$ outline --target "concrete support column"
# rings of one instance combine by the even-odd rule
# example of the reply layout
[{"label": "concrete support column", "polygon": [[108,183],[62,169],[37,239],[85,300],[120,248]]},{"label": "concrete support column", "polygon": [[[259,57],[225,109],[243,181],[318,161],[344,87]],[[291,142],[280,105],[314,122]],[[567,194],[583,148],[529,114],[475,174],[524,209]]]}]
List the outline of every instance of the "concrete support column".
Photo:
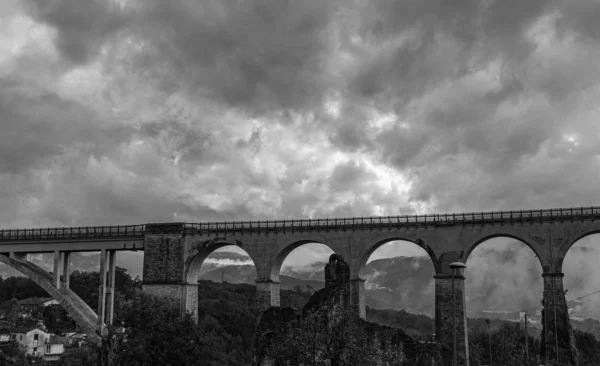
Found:
[{"label": "concrete support column", "polygon": [[53,281],[53,285],[58,289],[60,289],[61,285],[61,283],[60,279],[63,265],[62,264],[62,259],[63,259],[60,251],[56,250],[55,252],[54,250],[54,256],[53,277],[54,275]]},{"label": "concrete support column", "polygon": [[186,283],[182,285],[181,291],[182,297],[181,304],[182,302],[181,312],[183,317],[186,313],[190,314],[197,324],[198,322],[198,284]]},{"label": "concrete support column", "polygon": [[115,284],[115,278],[116,256],[116,251],[111,249],[108,253],[108,270],[107,274],[106,297],[106,325],[113,325],[114,319],[114,306]]},{"label": "concrete support column", "polygon": [[465,366],[469,366],[469,357],[466,313],[464,283],[465,278],[462,274],[454,276],[454,287],[452,284],[453,280],[451,274],[438,274],[434,276],[435,280],[435,315],[436,339],[441,345],[444,365],[452,365],[454,332],[453,325],[455,320],[456,328],[456,337],[457,345],[458,365]]},{"label": "concrete support column", "polygon": [[106,332],[105,320],[106,300],[106,293],[107,271],[107,251],[102,248],[100,258],[99,284],[98,303],[98,312],[97,331],[102,337]]},{"label": "concrete support column", "polygon": [[366,319],[366,307],[365,284],[365,280],[361,278],[355,278],[350,280],[350,302],[352,310],[362,319]]},{"label": "concrete support column", "polygon": [[256,303],[259,309],[263,311],[271,307],[280,307],[280,282],[267,279],[265,280],[256,280],[256,290],[257,292]]},{"label": "concrete support column", "polygon": [[543,303],[542,324],[543,328],[542,337],[542,357],[549,362],[554,362],[567,365],[578,365],[578,354],[568,312],[568,308],[563,287],[563,280],[564,274],[557,272],[547,272],[542,274],[544,284]]},{"label": "concrete support column", "polygon": [[61,261],[63,265],[62,272],[63,284],[61,285],[69,289],[70,283],[70,257],[71,253],[69,252],[61,252],[61,257],[62,255]]}]

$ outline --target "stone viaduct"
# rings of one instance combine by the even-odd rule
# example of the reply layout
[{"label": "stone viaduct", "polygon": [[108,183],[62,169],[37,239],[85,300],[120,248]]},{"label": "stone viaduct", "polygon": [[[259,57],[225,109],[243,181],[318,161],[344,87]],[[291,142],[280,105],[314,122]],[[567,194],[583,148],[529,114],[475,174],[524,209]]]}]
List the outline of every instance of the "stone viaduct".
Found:
[{"label": "stone viaduct", "polygon": [[[468,351],[464,281],[463,273],[452,273],[449,264],[458,261],[466,264],[470,253],[481,243],[494,237],[508,237],[521,241],[533,250],[539,260],[544,280],[543,308],[544,312],[544,342],[547,359],[576,364],[577,358],[563,287],[562,263],[570,247],[581,238],[600,232],[600,207],[537,210],[375,217],[192,223],[168,223],[125,226],[6,230],[0,230],[0,261],[30,277],[61,303],[93,339],[99,339],[104,334],[106,324],[112,324],[115,258],[116,250],[144,250],[143,289],[146,294],[171,298],[183,312],[197,313],[197,281],[202,263],[213,251],[224,246],[233,245],[243,248],[254,262],[257,274],[256,285],[259,303],[262,307],[279,306],[280,281],[279,276],[282,263],[291,251],[305,243],[322,243],[344,257],[350,266],[351,282],[351,305],[360,317],[365,317],[365,290],[363,274],[368,258],[380,246],[391,241],[404,240],[419,246],[428,253],[435,270],[435,313],[436,337],[442,344],[451,347],[453,336],[453,315],[456,319],[459,351],[463,364],[468,364]],[[101,251],[101,276],[99,308],[97,314],[69,289],[68,276],[69,272],[68,259],[70,252]],[[50,274],[26,259],[26,253],[54,253],[54,272]]]}]

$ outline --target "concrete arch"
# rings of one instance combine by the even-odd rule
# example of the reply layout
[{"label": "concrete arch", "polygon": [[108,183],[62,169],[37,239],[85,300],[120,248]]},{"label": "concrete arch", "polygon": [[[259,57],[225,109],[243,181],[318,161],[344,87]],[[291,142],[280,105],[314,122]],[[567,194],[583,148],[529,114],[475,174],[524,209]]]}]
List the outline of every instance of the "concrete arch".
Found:
[{"label": "concrete arch", "polygon": [[411,243],[417,246],[425,251],[428,255],[433,265],[435,273],[438,273],[438,262],[435,254],[431,248],[427,246],[419,239],[415,240],[409,239],[402,237],[398,237],[394,236],[379,241],[370,246],[367,250],[364,255],[361,256],[357,272],[355,272],[359,278],[363,278],[365,269],[368,261],[372,254],[378,249],[384,245],[396,241],[402,241]]},{"label": "concrete arch", "polygon": [[186,283],[192,284],[197,283],[202,265],[208,256],[218,249],[228,246],[234,246],[240,248],[249,256],[256,268],[256,261],[250,252],[243,248],[238,241],[222,239],[217,241],[211,240],[191,244],[193,249],[192,249],[185,263],[184,276]]},{"label": "concrete arch", "polygon": [[543,273],[545,267],[548,264],[544,262],[545,256],[533,245],[528,241],[519,236],[518,236],[513,233],[500,232],[483,236],[477,239],[473,244],[469,246],[464,254],[460,256],[460,262],[467,264],[468,259],[472,252],[481,244],[489,240],[496,238],[508,238],[513,239],[522,243],[532,250],[538,260],[538,262]]},{"label": "concrete arch", "polygon": [[303,245],[311,243],[319,244],[324,245],[330,249],[335,253],[337,252],[323,241],[311,239],[302,239],[300,240],[296,240],[292,242],[285,244],[281,250],[277,254],[274,261],[273,261],[270,273],[270,280],[272,281],[279,282],[279,278],[282,264],[289,254],[294,250]]},{"label": "concrete arch", "polygon": [[97,344],[101,343],[101,338],[96,330],[98,318],[97,314],[74,292],[66,287],[56,288],[53,284],[54,277],[48,272],[36,265],[30,262],[16,259],[0,254],[0,262],[7,265],[28,277],[45,290],[51,296],[57,300],[87,335],[88,339]]}]

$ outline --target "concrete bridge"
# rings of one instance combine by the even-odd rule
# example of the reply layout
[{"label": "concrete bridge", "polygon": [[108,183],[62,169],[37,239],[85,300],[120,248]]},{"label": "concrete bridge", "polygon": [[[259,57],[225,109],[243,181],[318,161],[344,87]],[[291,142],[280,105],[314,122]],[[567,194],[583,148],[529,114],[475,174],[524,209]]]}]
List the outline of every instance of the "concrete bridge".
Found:
[{"label": "concrete bridge", "polygon": [[[452,274],[449,264],[457,261],[466,263],[470,254],[480,243],[495,237],[507,237],[520,240],[532,249],[539,260],[544,279],[544,323],[544,343],[548,359],[575,363],[577,357],[563,289],[562,263],[569,248],[581,238],[600,232],[600,207],[537,210],[375,217],[192,223],[167,223],[126,226],[9,230],[0,230],[0,261],[31,277],[62,304],[90,336],[97,340],[103,334],[105,325],[112,322],[114,282],[115,252],[121,250],[144,250],[143,291],[150,295],[170,297],[183,312],[197,313],[197,282],[201,265],[208,255],[220,247],[234,245],[243,248],[254,262],[257,274],[256,284],[259,304],[264,307],[279,306],[280,283],[279,278],[282,263],[291,251],[306,243],[322,243],[343,256],[350,265],[351,277],[351,304],[359,316],[365,318],[365,291],[363,273],[369,256],[383,244],[398,240],[410,241],[424,249],[431,259],[435,270],[435,306],[436,338],[445,345],[452,345],[453,298],[457,306],[455,314],[458,331],[459,354],[468,355],[464,282],[463,273]],[[101,277],[99,309],[96,314],[68,288],[68,255],[80,251],[101,251]],[[54,272],[50,274],[26,260],[26,253],[55,253]]]}]

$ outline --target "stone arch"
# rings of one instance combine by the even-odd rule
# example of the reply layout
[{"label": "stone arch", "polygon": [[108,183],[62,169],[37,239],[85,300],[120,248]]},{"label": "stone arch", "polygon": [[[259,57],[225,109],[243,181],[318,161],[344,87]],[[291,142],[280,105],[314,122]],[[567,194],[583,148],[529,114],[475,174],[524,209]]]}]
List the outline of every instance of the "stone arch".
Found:
[{"label": "stone arch", "polygon": [[469,257],[476,248],[481,244],[489,240],[497,238],[506,238],[513,239],[525,245],[532,250],[538,260],[538,262],[543,272],[547,265],[544,261],[545,257],[538,249],[527,240],[523,238],[512,233],[501,232],[483,236],[479,238],[471,245],[467,248],[466,252],[459,255],[459,261],[466,264]]},{"label": "stone arch", "polygon": [[576,236],[571,240],[563,245],[560,249],[556,259],[557,259],[555,271],[559,272],[563,271],[562,267],[563,267],[564,260],[572,247],[576,245],[580,241],[588,237],[596,234],[600,234],[600,227],[583,232],[577,236]]},{"label": "stone arch", "polygon": [[436,274],[438,272],[437,263],[437,259],[435,254],[431,248],[427,246],[419,239],[414,240],[403,237],[398,237],[394,236],[378,241],[372,245],[368,248],[364,255],[361,256],[357,272],[355,272],[358,278],[363,278],[364,274],[365,268],[369,259],[374,252],[382,246],[391,242],[398,241],[408,242],[413,244],[424,250],[428,255],[433,265]]},{"label": "stone arch", "polygon": [[53,284],[54,277],[49,273],[40,267],[28,261],[11,258],[3,254],[0,254],[0,262],[20,272],[32,280],[46,291],[51,296],[59,302],[60,304],[76,322],[79,327],[85,332],[89,340],[97,344],[101,343],[101,338],[97,332],[97,328],[98,316],[77,294],[67,287],[56,288]]},{"label": "stone arch", "polygon": [[202,265],[208,256],[218,249],[229,246],[234,246],[243,250],[250,258],[255,266],[256,268],[256,261],[250,252],[246,250],[241,242],[229,239],[215,240],[209,239],[201,242],[196,242],[192,244],[192,249],[185,263],[184,276],[185,282],[189,284],[193,284],[197,283]]},{"label": "stone arch", "polygon": [[[598,247],[597,242],[600,237],[600,230],[595,230],[586,232],[571,243],[565,244],[564,251],[558,258],[556,271],[565,275],[562,279],[565,291],[565,297],[572,316],[581,316],[585,318],[598,318],[600,315],[600,295],[596,292],[600,287],[600,276],[598,276],[597,264],[600,257],[600,247]],[[597,237],[592,238],[593,234]]]},{"label": "stone arch", "polygon": [[276,256],[273,262],[270,273],[270,280],[272,281],[279,282],[279,278],[282,264],[291,252],[296,249],[303,245],[311,243],[319,244],[324,245],[330,249],[335,253],[337,252],[330,246],[323,242],[319,240],[307,239],[302,239],[291,242],[285,245],[279,252]]},{"label": "stone arch", "polygon": [[[464,274],[465,305],[471,317],[495,316],[491,315],[485,315],[484,311],[505,311],[514,312],[525,311],[531,315],[539,309],[540,304],[543,299],[544,287],[543,273],[545,272],[545,267],[544,259],[539,254],[534,244],[528,243],[520,237],[503,233],[499,233],[481,237],[465,253],[461,261],[467,265]],[[538,262],[538,267],[532,262]]]}]

